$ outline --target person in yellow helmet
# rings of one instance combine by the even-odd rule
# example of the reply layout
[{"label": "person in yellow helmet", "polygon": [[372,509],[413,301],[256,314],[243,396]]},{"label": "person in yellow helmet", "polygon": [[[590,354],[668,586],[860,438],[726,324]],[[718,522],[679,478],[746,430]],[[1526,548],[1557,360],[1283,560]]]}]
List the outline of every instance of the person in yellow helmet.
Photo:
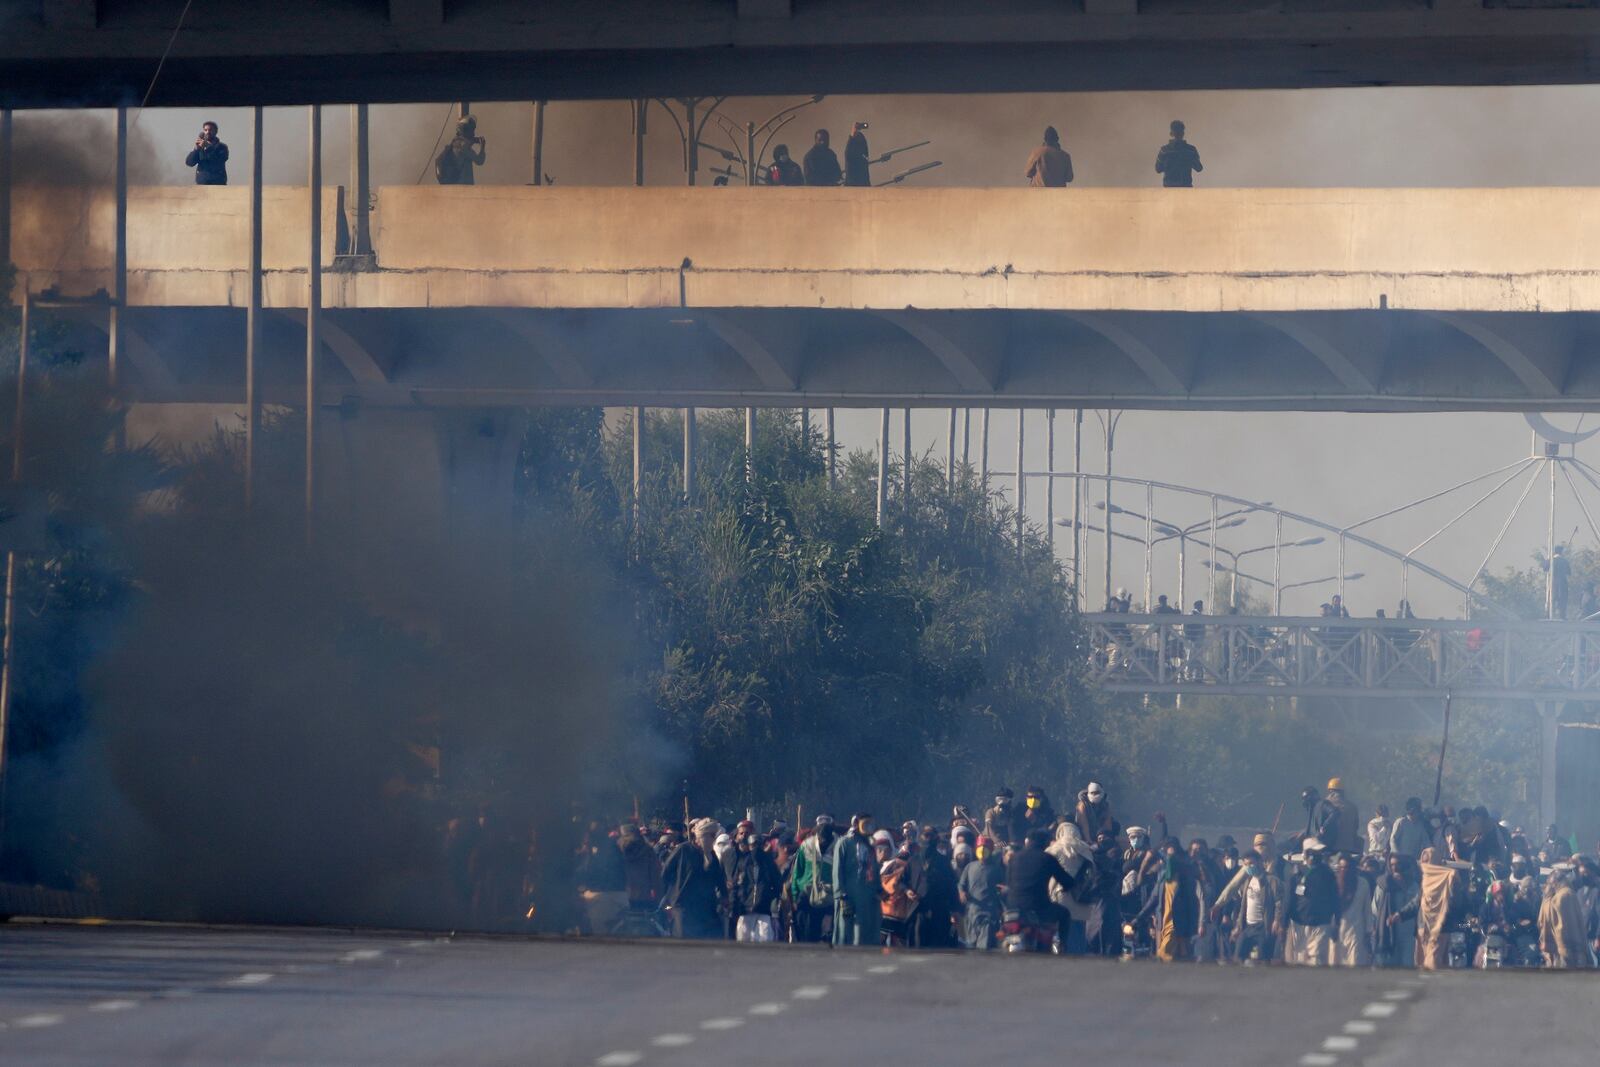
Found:
[{"label": "person in yellow helmet", "polygon": [[1314,835],[1333,853],[1342,853],[1359,857],[1362,851],[1362,826],[1356,806],[1346,798],[1341,777],[1329,778],[1325,797],[1314,808],[1312,822]]}]

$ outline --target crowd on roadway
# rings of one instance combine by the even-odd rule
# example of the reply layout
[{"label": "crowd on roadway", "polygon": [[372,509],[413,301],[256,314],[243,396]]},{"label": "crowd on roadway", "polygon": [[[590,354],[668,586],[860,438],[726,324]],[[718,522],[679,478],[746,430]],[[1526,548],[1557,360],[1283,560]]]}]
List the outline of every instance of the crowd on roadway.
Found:
[{"label": "crowd on roadway", "polygon": [[1481,966],[1594,967],[1600,944],[1600,857],[1580,854],[1550,826],[1539,845],[1481,807],[1429,811],[1414,797],[1394,821],[1384,805],[1365,823],[1335,777],[1324,792],[1303,792],[1304,830],[1261,829],[1241,844],[1230,835],[1182,842],[1159,811],[1148,825],[1122,825],[1103,786],[1090,782],[1064,812],[1040,788],[1029,789],[1020,803],[1003,787],[980,819],[958,805],[947,822],[878,828],[871,813],[857,812],[843,823],[824,813],[798,829],[778,820],[763,831],[748,817],[727,830],[714,819],[590,826],[575,863],[586,933],[600,935],[1020,951],[1198,961],[1438,968]]}]

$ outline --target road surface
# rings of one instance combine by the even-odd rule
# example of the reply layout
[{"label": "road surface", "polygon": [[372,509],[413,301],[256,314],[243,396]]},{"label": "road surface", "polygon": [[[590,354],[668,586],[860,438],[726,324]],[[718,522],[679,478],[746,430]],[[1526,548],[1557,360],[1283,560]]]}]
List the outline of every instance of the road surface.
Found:
[{"label": "road surface", "polygon": [[1527,1063],[1593,1065],[1599,1033],[1600,975],[1297,970],[901,952],[893,953],[722,944],[608,943],[325,930],[16,924],[0,926],[0,1064],[536,1065],[540,1067],[648,1067],[903,1062],[921,1065],[1150,1064],[1302,1065],[1307,1066]]}]

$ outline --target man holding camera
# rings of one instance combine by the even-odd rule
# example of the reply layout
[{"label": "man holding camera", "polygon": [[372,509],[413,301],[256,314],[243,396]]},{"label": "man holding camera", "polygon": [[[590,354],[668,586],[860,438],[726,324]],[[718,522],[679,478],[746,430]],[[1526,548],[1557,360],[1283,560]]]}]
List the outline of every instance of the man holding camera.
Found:
[{"label": "man holding camera", "polygon": [[870,187],[870,152],[865,131],[868,127],[867,122],[855,122],[851,134],[847,140],[845,151],[844,185],[848,187]]},{"label": "man holding camera", "polygon": [[475,117],[468,115],[458,121],[456,133],[451,142],[435,160],[436,179],[439,185],[475,185],[474,167],[483,165],[486,160],[486,142],[484,137],[478,135]]},{"label": "man holding camera", "polygon": [[218,139],[218,125],[207,120],[203,125],[193,149],[186,158],[186,165],[195,168],[195,184],[200,185],[224,185],[228,183],[226,166],[229,156],[229,148]]}]

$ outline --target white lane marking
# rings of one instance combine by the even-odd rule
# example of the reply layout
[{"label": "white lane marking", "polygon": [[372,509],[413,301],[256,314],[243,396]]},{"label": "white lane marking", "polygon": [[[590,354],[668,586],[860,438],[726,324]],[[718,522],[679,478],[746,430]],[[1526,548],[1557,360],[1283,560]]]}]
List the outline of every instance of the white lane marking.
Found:
[{"label": "white lane marking", "polygon": [[182,999],[192,997],[197,993],[194,989],[186,988],[174,988],[165,991],[158,995],[168,998],[175,999]]},{"label": "white lane marking", "polygon": [[414,940],[405,943],[405,947],[414,949],[428,947],[432,942],[425,940]]},{"label": "white lane marking", "polygon": [[1397,1013],[1398,1007],[1395,1003],[1372,1002],[1362,1008],[1361,1015],[1366,1018],[1373,1019],[1382,1019],[1390,1017]]},{"label": "white lane marking", "polygon": [[366,961],[378,958],[383,955],[383,951],[376,949],[362,949],[352,951],[341,957],[341,961],[346,963]]},{"label": "white lane marking", "polygon": [[1343,1029],[1346,1034],[1355,1035],[1370,1035],[1375,1033],[1377,1028],[1376,1023],[1363,1020],[1354,1020],[1344,1024]]},{"label": "white lane marking", "polygon": [[63,1020],[63,1016],[59,1014],[38,1013],[24,1016],[12,1020],[11,1026],[25,1029],[51,1027],[60,1024]]},{"label": "white lane marking", "polygon": [[228,980],[225,984],[231,986],[247,986],[263,984],[271,980],[273,974],[266,972],[250,972]]},{"label": "white lane marking", "polygon": [[1410,990],[1402,989],[1387,991],[1382,995],[1384,1000],[1389,1001],[1404,1001],[1409,999],[1413,996]]},{"label": "white lane marking", "polygon": [[599,1056],[595,1062],[596,1067],[629,1067],[640,1062],[644,1058],[641,1053],[633,1051],[615,1051]]},{"label": "white lane marking", "polygon": [[1336,1055],[1325,1053],[1309,1053],[1300,1058],[1299,1063],[1304,1067],[1331,1067],[1339,1061]]},{"label": "white lane marking", "polygon": [[732,1017],[720,1017],[706,1020],[700,1023],[700,1028],[709,1031],[727,1031],[735,1029],[744,1025],[744,1019]]},{"label": "white lane marking", "polygon": [[897,965],[889,964],[869,966],[866,970],[868,974],[890,974],[895,973],[898,969]]},{"label": "white lane marking", "polygon": [[807,1000],[815,1000],[820,999],[828,994],[829,990],[827,986],[804,986],[794,990],[791,995],[792,999]]},{"label": "white lane marking", "polygon": [[1359,1042],[1357,1038],[1350,1036],[1330,1036],[1323,1040],[1322,1047],[1325,1051],[1336,1052],[1352,1051],[1357,1048]]},{"label": "white lane marking", "polygon": [[748,1014],[755,1016],[775,1016],[786,1010],[787,1004],[775,1002],[768,1002],[755,1005],[748,1009]]},{"label": "white lane marking", "polygon": [[87,1009],[92,1012],[118,1012],[132,1009],[138,1006],[138,1001],[127,999],[114,999],[95,1003]]},{"label": "white lane marking", "polygon": [[830,980],[844,982],[852,982],[861,980],[861,976],[854,974],[836,974],[832,976]]},{"label": "white lane marking", "polygon": [[675,1048],[687,1046],[695,1040],[693,1035],[684,1033],[667,1033],[656,1037],[650,1042],[653,1046],[663,1048]]}]

